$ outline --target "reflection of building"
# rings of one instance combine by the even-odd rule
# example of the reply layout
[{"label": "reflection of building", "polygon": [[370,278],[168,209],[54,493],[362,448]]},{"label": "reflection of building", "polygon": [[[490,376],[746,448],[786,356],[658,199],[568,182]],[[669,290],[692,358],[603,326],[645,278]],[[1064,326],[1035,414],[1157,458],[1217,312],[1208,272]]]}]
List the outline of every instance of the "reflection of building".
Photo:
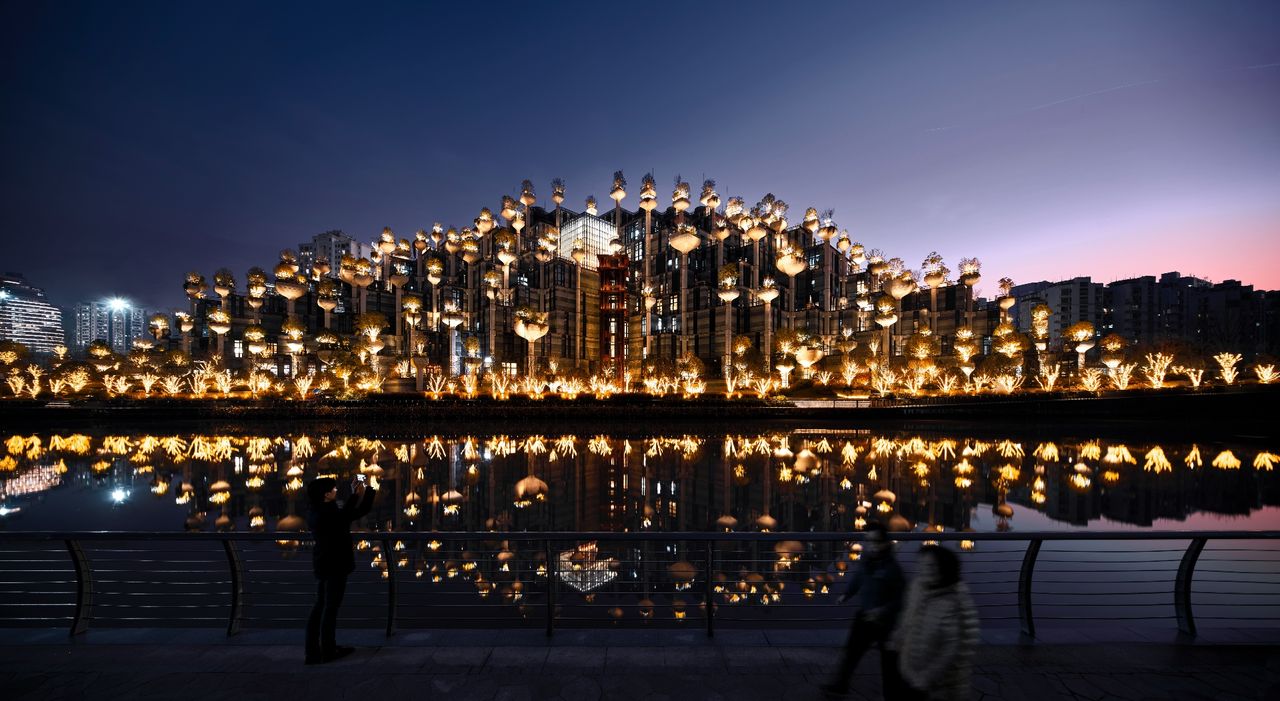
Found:
[{"label": "reflection of building", "polygon": [[119,297],[105,300],[79,303],[75,308],[75,322],[73,344],[73,350],[81,352],[93,341],[100,340],[107,342],[116,353],[125,353],[130,350],[133,340],[148,335],[148,320],[146,311],[130,304]]},{"label": "reflection of building", "polygon": [[[947,457],[940,452],[930,466],[910,452],[927,444],[902,435],[802,429],[787,434],[786,446],[797,452],[806,444],[816,451],[816,471],[799,481],[774,455],[780,436],[658,436],[640,429],[626,436],[563,437],[548,441],[485,435],[442,438],[437,452],[420,440],[371,442],[352,436],[316,436],[307,440],[315,456],[350,450],[347,459],[296,464],[290,459],[303,444],[286,436],[155,436],[161,442],[190,446],[174,455],[158,449],[149,457],[150,472],[138,473],[124,455],[105,460],[112,437],[40,437],[40,444],[63,455],[55,465],[31,452],[32,438],[0,441],[0,506],[37,505],[30,499],[59,484],[82,482],[94,474],[94,483],[144,488],[199,512],[223,511],[243,528],[253,509],[264,509],[269,521],[295,511],[298,487],[317,472],[353,470],[379,453],[398,457],[383,461],[382,495],[370,522],[391,523],[393,529],[481,532],[490,529],[594,532],[722,530],[721,517],[730,516],[737,531],[756,530],[761,514],[771,514],[777,531],[846,531],[860,516],[855,509],[885,488],[894,494],[891,509],[870,509],[867,521],[898,515],[919,526],[937,525],[950,532],[999,527],[989,515],[991,504],[1014,505],[1013,515],[1002,518],[1015,528],[1051,521],[1106,529],[1120,523],[1149,527],[1199,514],[1249,517],[1280,500],[1280,473],[1244,465],[1237,469],[1212,468],[1210,451],[1197,469],[1184,462],[1192,444],[1130,444],[1134,462],[1078,457],[1081,444],[1057,434],[1064,459],[1041,462],[1033,452],[1004,458],[997,450]],[[621,550],[609,542],[599,554],[562,545],[560,574],[578,567],[587,573],[570,586],[591,587],[593,563]],[[543,500],[512,510],[517,483],[533,474],[550,486]],[[1141,455],[1159,446],[1172,464],[1163,472],[1143,469]],[[970,484],[959,484],[952,478],[961,459],[972,468]],[[855,449],[860,469],[842,465],[842,444]],[[215,482],[227,479],[226,503],[214,501]],[[1251,456],[1262,446],[1230,445],[1239,457]],[[958,434],[950,439],[960,452],[975,442]],[[1076,469],[1077,460],[1088,463],[1089,472]],[[1028,497],[1028,491],[1041,492],[1043,501]],[[147,508],[141,519],[162,513]]]},{"label": "reflection of building", "polygon": [[0,278],[0,340],[14,341],[23,344],[35,353],[49,353],[57,346],[65,344],[65,337],[61,310],[46,300],[42,289],[29,285],[22,275],[15,273],[4,273]]},{"label": "reflection of building", "polygon": [[62,480],[61,472],[59,466],[48,464],[34,465],[30,470],[12,475],[6,479],[0,479],[0,505],[7,500],[47,491],[61,484]]}]

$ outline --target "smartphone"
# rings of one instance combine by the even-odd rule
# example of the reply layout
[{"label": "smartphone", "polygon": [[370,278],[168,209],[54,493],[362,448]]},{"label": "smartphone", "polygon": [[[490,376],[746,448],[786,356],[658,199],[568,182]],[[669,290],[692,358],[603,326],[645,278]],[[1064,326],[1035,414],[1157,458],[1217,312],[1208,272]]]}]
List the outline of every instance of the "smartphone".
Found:
[{"label": "smartphone", "polygon": [[366,476],[362,473],[356,475],[356,479],[363,484],[366,480]]}]

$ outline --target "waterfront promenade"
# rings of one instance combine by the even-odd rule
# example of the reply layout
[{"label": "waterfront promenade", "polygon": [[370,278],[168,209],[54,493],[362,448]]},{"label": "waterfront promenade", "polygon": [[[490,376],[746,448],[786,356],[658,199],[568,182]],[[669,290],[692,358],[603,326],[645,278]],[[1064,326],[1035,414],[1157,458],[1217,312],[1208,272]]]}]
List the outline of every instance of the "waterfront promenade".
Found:
[{"label": "waterfront promenade", "polygon": [[[237,699],[418,699],[732,699],[736,701],[825,698],[818,688],[838,659],[841,631],[724,631],[711,640],[698,631],[561,631],[549,640],[539,631],[413,631],[387,638],[377,631],[350,631],[342,641],[361,646],[352,657],[310,668],[301,664],[300,630],[249,631],[229,638],[214,630],[164,629],[99,629],[70,639],[64,630],[0,630],[0,685],[7,699]],[[1280,695],[1280,629],[1203,630],[1193,644],[1164,629],[1118,628],[1061,630],[1032,642],[1009,629],[985,629],[974,667],[974,700],[1137,699],[1272,699]],[[880,699],[877,655],[870,652],[859,667],[849,699]]]}]

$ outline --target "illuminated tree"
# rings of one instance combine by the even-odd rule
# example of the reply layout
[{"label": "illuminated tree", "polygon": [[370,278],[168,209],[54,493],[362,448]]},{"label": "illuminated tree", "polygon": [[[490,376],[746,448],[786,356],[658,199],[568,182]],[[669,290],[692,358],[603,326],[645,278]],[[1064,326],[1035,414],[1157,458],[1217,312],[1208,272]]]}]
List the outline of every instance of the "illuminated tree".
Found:
[{"label": "illuminated tree", "polygon": [[937,293],[939,288],[945,284],[950,271],[946,266],[941,255],[934,251],[928,254],[922,262],[921,268],[923,277],[923,282],[930,292],[930,328],[936,330],[938,317],[937,302]]},{"label": "illuminated tree", "polygon": [[163,313],[156,313],[151,315],[149,322],[150,331],[157,342],[163,337],[168,335],[169,331],[169,319],[167,315]]},{"label": "illuminated tree", "polygon": [[1065,332],[1066,337],[1074,346],[1078,360],[1077,365],[1078,371],[1083,371],[1085,364],[1085,353],[1094,346],[1095,330],[1091,321],[1079,321],[1068,327]]},{"label": "illuminated tree", "polygon": [[1008,312],[1016,303],[1016,299],[1012,294],[1014,283],[1012,279],[1008,277],[1004,277],[1000,279],[998,284],[1001,294],[996,300],[1000,309],[1001,321],[1005,322],[1009,321],[1008,316]]},{"label": "illuminated tree", "polygon": [[1213,356],[1213,358],[1220,368],[1220,375],[1226,385],[1233,384],[1238,375],[1239,370],[1236,366],[1242,359],[1242,355],[1226,352],[1222,352]]},{"label": "illuminated tree", "polygon": [[184,290],[190,301],[192,314],[195,314],[195,300],[204,298],[207,287],[204,276],[200,273],[192,271],[187,273],[184,285]]},{"label": "illuminated tree", "polygon": [[224,348],[225,336],[231,329],[231,318],[227,311],[220,308],[214,308],[208,310],[206,318],[206,324],[209,330],[216,335],[216,353],[220,356],[224,355]]},{"label": "illuminated tree", "polygon": [[773,344],[772,339],[773,317],[771,309],[771,304],[780,294],[772,277],[766,277],[761,285],[756,291],[756,297],[763,302],[765,327],[763,348],[766,378],[772,370],[772,358]]},{"label": "illuminated tree", "polygon": [[981,279],[981,261],[976,258],[965,258],[960,261],[959,267],[960,273],[959,279],[969,290],[969,294],[966,300],[966,325],[972,328],[974,307],[973,300],[973,290],[975,286]]},{"label": "illuminated tree", "polygon": [[740,296],[740,291],[738,287],[738,264],[729,264],[720,267],[717,295],[724,302],[725,308],[724,335],[725,350],[723,358],[723,374],[727,377],[731,374],[733,348],[732,347],[732,302]]},{"label": "illuminated tree", "polygon": [[299,266],[294,253],[290,250],[283,250],[280,255],[280,260],[274,270],[276,279],[275,284],[276,293],[287,300],[287,318],[294,318],[294,302],[308,291],[305,277],[299,274]]},{"label": "illuminated tree", "polygon": [[1174,359],[1174,355],[1163,353],[1148,354],[1145,357],[1147,363],[1143,367],[1143,371],[1147,378],[1150,386],[1154,389],[1158,389],[1163,388],[1166,375]]},{"label": "illuminated tree", "polygon": [[332,312],[336,309],[338,302],[338,288],[336,282],[331,278],[323,277],[316,284],[316,304],[323,312],[323,326],[326,330],[331,329],[331,322]]},{"label": "illuminated tree", "polygon": [[536,372],[535,351],[535,343],[549,332],[546,313],[535,311],[524,305],[516,310],[515,329],[516,334],[527,341],[528,347],[528,358],[526,368],[526,376],[533,378]]},{"label": "illuminated tree", "polygon": [[265,301],[268,288],[266,272],[256,266],[247,271],[246,280],[247,303],[254,312],[254,320],[259,322],[259,312]]},{"label": "illuminated tree", "polygon": [[[913,275],[910,271],[903,270],[888,278],[882,285],[882,290],[893,300],[893,311],[894,325],[900,321],[900,311],[901,300],[906,296],[916,291],[917,285]],[[891,344],[891,337],[889,333],[889,326],[884,326],[885,332],[885,348],[887,356],[892,357]]]},{"label": "illuminated tree", "polygon": [[215,272],[213,290],[219,295],[221,306],[226,307],[228,297],[235,292],[235,282],[234,275],[228,268],[222,268]]},{"label": "illuminated tree", "polygon": [[643,248],[644,261],[642,299],[645,309],[644,336],[644,356],[647,360],[652,354],[651,344],[653,335],[652,318],[652,310],[656,302],[653,294],[651,261],[653,250],[651,241],[652,221],[652,212],[657,206],[656,184],[651,173],[647,173],[642,179],[639,206],[645,213]]}]

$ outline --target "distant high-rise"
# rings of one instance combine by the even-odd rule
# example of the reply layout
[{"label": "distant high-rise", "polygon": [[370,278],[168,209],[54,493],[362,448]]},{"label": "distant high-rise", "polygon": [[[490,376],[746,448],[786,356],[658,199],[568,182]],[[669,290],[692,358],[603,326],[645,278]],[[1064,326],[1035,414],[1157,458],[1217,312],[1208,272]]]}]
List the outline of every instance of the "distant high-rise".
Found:
[{"label": "distant high-rise", "polygon": [[1103,321],[1105,286],[1101,283],[1095,283],[1088,277],[1079,277],[1055,283],[1043,282],[1030,283],[1013,287],[1012,293],[1018,301],[1011,313],[1019,329],[1032,329],[1032,311],[1036,305],[1043,303],[1049,307],[1052,313],[1049,319],[1048,342],[1055,347],[1065,343],[1064,331],[1077,322],[1085,321],[1093,323],[1096,328],[1101,328]]},{"label": "distant high-rise", "polygon": [[1276,310],[1280,294],[1254,289],[1235,280],[1214,283],[1174,272],[1115,281],[1105,285],[1084,277],[1052,283],[1044,281],[1015,286],[1011,292],[1018,300],[1011,313],[1019,329],[1030,329],[1032,309],[1042,302],[1051,308],[1049,339],[1051,345],[1062,346],[1064,330],[1076,321],[1093,322],[1099,335],[1117,334],[1133,345],[1146,346],[1170,343],[1184,343],[1203,351],[1236,350],[1249,354],[1275,354],[1280,348],[1280,313]]},{"label": "distant high-rise", "polygon": [[51,353],[56,346],[65,344],[65,336],[60,309],[46,300],[43,289],[30,285],[20,273],[7,272],[0,276],[0,340],[16,341],[23,344],[35,353]]},{"label": "distant high-rise", "polygon": [[95,339],[107,342],[116,353],[126,353],[131,349],[133,340],[148,335],[148,315],[146,310],[133,306],[125,299],[112,298],[96,301],[79,303],[75,308],[73,350],[83,352]]},{"label": "distant high-rise", "polygon": [[359,258],[369,258],[373,252],[371,244],[359,241],[339,230],[331,230],[312,237],[310,241],[303,242],[298,245],[298,256],[300,271],[309,276],[314,262],[317,258],[326,258],[331,267],[329,277],[338,278],[339,264],[342,256],[347,254]]}]

